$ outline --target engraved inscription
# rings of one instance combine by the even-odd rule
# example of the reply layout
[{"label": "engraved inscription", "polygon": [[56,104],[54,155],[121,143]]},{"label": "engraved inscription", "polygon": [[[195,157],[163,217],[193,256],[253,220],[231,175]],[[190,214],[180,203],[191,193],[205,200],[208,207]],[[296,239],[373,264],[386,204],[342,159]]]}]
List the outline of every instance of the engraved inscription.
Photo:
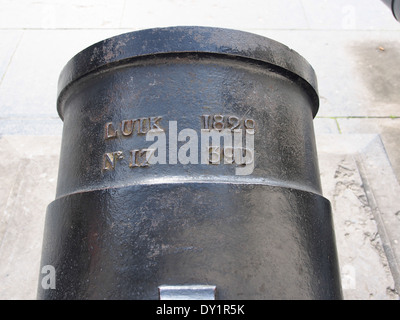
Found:
[{"label": "engraved inscription", "polygon": [[159,131],[164,131],[160,123],[163,117],[148,117],[146,118],[142,118],[122,120],[122,121],[116,124],[112,122],[107,122],[105,125],[105,140],[116,138],[119,136],[126,137],[130,137],[135,133],[138,135],[146,135],[150,130]]},{"label": "engraved inscription", "polygon": [[130,153],[130,158],[129,167],[132,168],[141,167],[145,167],[149,166],[149,162],[155,151],[154,149],[141,149],[137,150],[131,150]]},{"label": "engraved inscription", "polygon": [[222,163],[221,162],[222,159],[225,165],[226,164],[249,165],[254,162],[254,153],[251,148],[237,147],[231,147],[209,146],[209,163],[214,165]]},{"label": "engraved inscription", "polygon": [[240,118],[236,116],[216,114],[217,115],[202,115],[201,120],[202,129],[207,129],[205,130],[212,129],[219,130],[228,129],[232,130],[241,129],[255,129],[255,120],[248,118]]},{"label": "engraved inscription", "polygon": [[121,123],[121,134],[124,136],[128,136],[132,135],[134,128],[134,124],[135,124],[134,120],[123,120]]},{"label": "engraved inscription", "polygon": [[105,126],[105,137],[106,141],[108,139],[115,138],[117,136],[117,132],[114,128],[112,122],[107,122]]},{"label": "engraved inscription", "polygon": [[117,152],[105,153],[103,156],[103,170],[114,170],[116,165],[117,161],[121,160],[125,157],[124,156],[122,151],[115,151]]},{"label": "engraved inscription", "polygon": [[[247,175],[253,172],[255,163],[254,144],[254,136],[256,125],[255,120],[244,117],[240,118],[234,115],[227,115],[218,114],[214,115],[201,115],[201,124],[202,128],[201,133],[202,152],[201,154],[202,164],[220,165],[220,163],[236,165],[236,175]],[[223,139],[223,145],[221,145],[221,139]]]},{"label": "engraved inscription", "polygon": [[254,119],[233,115],[213,114],[215,115],[201,115],[200,130],[189,128],[182,129],[178,134],[177,121],[169,121],[166,126],[167,133],[161,124],[162,116],[127,119],[117,122],[107,122],[104,127],[104,137],[106,141],[115,139],[119,142],[126,138],[137,139],[142,139],[146,141],[154,141],[151,145],[144,148],[124,151],[107,152],[103,154],[102,167],[103,172],[114,170],[119,166],[129,166],[129,168],[145,168],[157,164],[178,164],[185,165],[189,164],[216,165],[220,164],[235,165],[235,175],[247,175],[253,172],[255,159],[254,146],[254,135],[256,127],[256,123]]}]

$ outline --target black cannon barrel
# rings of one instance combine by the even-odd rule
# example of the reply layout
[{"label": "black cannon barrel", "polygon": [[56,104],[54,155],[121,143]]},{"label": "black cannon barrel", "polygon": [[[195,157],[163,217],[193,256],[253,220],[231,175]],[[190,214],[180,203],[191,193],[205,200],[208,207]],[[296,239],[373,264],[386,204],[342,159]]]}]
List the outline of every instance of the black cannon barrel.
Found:
[{"label": "black cannon barrel", "polygon": [[316,76],[310,64],[296,52],[273,40],[246,32],[209,27],[173,27],[130,32],[97,43],[74,56],[62,71],[59,81],[58,112],[64,123],[56,198],[47,209],[38,295],[40,299],[160,299],[182,295],[187,298],[215,296],[220,299],[338,299],[342,298],[330,204],[322,195],[313,125],[319,102]]},{"label": "black cannon barrel", "polygon": [[400,20],[400,0],[381,0],[391,9],[394,16],[399,22]]}]

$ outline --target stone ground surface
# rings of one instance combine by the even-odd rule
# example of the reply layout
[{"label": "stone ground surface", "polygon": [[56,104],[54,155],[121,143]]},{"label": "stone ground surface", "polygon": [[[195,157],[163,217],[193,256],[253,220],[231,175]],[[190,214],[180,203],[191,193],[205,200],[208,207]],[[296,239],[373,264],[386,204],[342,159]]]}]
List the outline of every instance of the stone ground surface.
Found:
[{"label": "stone ground surface", "polygon": [[146,28],[183,25],[196,25],[232,28],[255,33],[272,38],[287,45],[305,57],[314,68],[318,77],[321,107],[314,123],[318,145],[320,168],[324,194],[332,204],[344,295],[345,299],[399,299],[400,282],[400,252],[399,247],[400,203],[399,199],[400,155],[398,144],[400,133],[400,24],[393,18],[389,9],[379,0],[263,0],[245,1],[181,0],[147,1],[125,0],[68,0],[18,1],[0,0],[0,149],[2,153],[0,171],[3,182],[0,186],[0,299],[35,299],[37,286],[44,216],[47,205],[54,199],[62,128],[56,109],[57,80],[61,69],[72,56],[91,44],[117,34]]}]

